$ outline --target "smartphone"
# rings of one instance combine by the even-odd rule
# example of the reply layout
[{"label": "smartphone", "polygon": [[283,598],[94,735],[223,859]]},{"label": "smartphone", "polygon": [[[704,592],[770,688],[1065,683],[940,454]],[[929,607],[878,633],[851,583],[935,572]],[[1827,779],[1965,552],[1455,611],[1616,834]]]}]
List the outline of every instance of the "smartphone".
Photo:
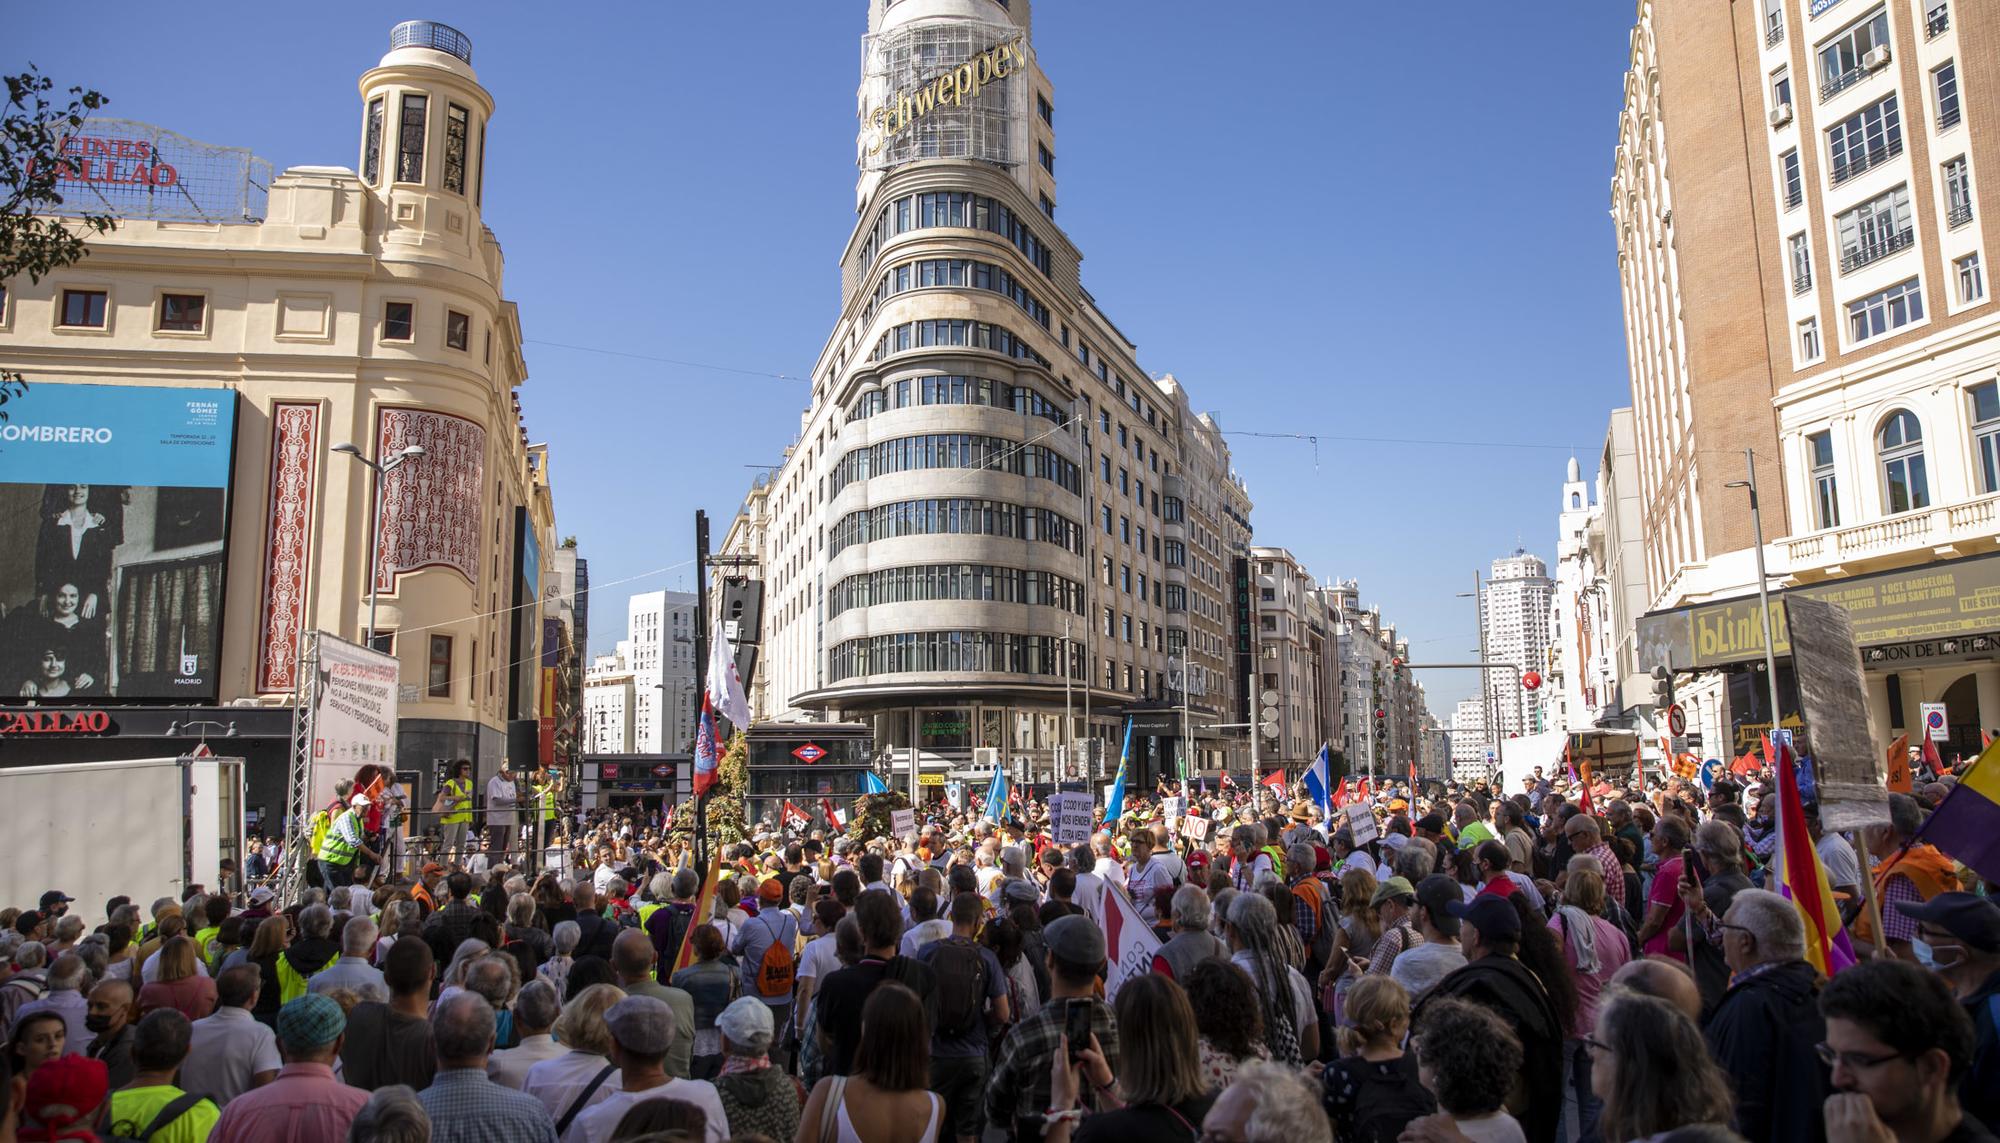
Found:
[{"label": "smartphone", "polygon": [[1684,868],[1684,875],[1690,880],[1699,885],[1703,884],[1707,877],[1707,871],[1700,855],[1690,848],[1683,854]]},{"label": "smartphone", "polygon": [[1080,1052],[1089,1048],[1092,1034],[1092,1001],[1085,998],[1073,998],[1066,1002],[1064,1033],[1067,1039],[1069,1056],[1073,1063],[1078,1057]]}]

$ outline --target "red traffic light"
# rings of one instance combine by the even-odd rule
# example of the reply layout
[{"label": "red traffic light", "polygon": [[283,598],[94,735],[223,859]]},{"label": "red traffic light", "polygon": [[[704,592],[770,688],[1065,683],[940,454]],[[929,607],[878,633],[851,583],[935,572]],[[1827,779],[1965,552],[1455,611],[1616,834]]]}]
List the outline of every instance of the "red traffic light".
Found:
[{"label": "red traffic light", "polygon": [[1522,675],[1522,683],[1525,688],[1532,691],[1538,689],[1542,683],[1542,677],[1537,671],[1529,670]]},{"label": "red traffic light", "polygon": [[1382,709],[1379,708],[1375,710],[1374,715],[1378,720],[1386,717],[1386,712]]}]

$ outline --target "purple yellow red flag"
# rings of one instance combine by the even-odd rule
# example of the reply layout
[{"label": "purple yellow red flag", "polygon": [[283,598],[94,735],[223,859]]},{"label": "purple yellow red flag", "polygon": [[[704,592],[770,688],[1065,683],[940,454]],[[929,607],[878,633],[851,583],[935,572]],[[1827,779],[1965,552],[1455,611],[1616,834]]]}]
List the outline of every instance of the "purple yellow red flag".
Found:
[{"label": "purple yellow red flag", "polygon": [[1779,747],[1775,772],[1779,798],[1778,839],[1772,855],[1771,882],[1800,912],[1805,931],[1805,958],[1823,975],[1830,976],[1857,963],[1850,940],[1841,923],[1838,907],[1807,825],[1796,772],[1787,747]]},{"label": "purple yellow red flag", "polygon": [[2000,740],[1988,745],[1927,820],[1917,836],[1973,870],[1989,882],[2000,881],[2000,760]]}]

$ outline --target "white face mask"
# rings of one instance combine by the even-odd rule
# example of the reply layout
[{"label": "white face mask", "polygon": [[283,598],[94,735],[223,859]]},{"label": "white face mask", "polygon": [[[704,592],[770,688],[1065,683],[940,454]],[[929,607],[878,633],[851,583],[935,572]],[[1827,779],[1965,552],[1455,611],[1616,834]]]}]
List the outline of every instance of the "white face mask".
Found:
[{"label": "white face mask", "polygon": [[1938,971],[1945,971],[1956,967],[1963,959],[1963,950],[1954,948],[1950,950],[1954,955],[1947,961],[1937,960],[1936,949],[1930,943],[1919,937],[1913,937],[1911,941],[1911,949],[1917,960],[1927,968]]}]

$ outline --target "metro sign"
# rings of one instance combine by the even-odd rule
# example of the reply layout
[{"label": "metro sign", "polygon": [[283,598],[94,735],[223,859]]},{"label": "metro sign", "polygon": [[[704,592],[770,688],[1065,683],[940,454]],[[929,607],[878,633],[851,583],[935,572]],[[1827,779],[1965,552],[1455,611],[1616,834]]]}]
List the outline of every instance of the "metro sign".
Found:
[{"label": "metro sign", "polygon": [[792,750],[791,754],[803,763],[809,765],[814,764],[826,756],[827,752],[815,744],[807,742]]}]

